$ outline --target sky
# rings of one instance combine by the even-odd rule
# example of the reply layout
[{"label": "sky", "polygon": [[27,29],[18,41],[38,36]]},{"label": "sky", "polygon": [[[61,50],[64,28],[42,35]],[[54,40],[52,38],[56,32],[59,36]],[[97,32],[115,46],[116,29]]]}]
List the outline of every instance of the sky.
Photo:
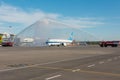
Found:
[{"label": "sky", "polygon": [[63,23],[65,23],[70,25],[77,29],[81,29],[89,33],[93,34],[98,37],[99,37],[103,40],[120,40],[120,0],[0,0],[0,33],[5,32],[13,33],[16,34],[18,33],[25,28],[37,21],[47,17]]}]

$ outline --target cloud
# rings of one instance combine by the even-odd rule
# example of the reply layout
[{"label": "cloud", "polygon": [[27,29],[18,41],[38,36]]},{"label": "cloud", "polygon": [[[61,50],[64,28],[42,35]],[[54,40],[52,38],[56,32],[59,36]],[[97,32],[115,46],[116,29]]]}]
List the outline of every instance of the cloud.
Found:
[{"label": "cloud", "polygon": [[94,18],[69,18],[67,19],[63,19],[62,22],[69,24],[74,27],[77,28],[85,28],[98,27],[96,26],[101,25],[106,24],[100,21],[98,20],[100,19]]},{"label": "cloud", "polygon": [[4,23],[0,22],[0,26],[1,25]]},{"label": "cloud", "polygon": [[4,4],[3,3],[0,7],[0,21],[9,22],[15,23],[19,23],[27,25],[29,24],[29,25],[36,21],[37,20],[38,20],[44,17],[50,17],[55,18],[60,15],[49,13],[45,13],[39,10],[28,11],[28,12],[16,7]]},{"label": "cloud", "polygon": [[9,23],[14,24],[19,24],[19,26],[28,26],[32,24],[38,20],[42,19],[48,17],[46,18],[51,18],[59,22],[60,21],[62,23],[70,25],[74,28],[87,28],[96,27],[100,25],[101,25],[105,24],[101,21],[98,20],[100,19],[94,18],[89,18],[85,17],[87,18],[70,17],[61,15],[62,14],[50,13],[44,12],[39,9],[24,10],[24,9],[14,6],[9,5],[4,3],[1,3],[0,8],[0,22],[3,22],[1,23],[0,24],[0,26],[7,26],[4,24],[8,23],[11,24]]}]

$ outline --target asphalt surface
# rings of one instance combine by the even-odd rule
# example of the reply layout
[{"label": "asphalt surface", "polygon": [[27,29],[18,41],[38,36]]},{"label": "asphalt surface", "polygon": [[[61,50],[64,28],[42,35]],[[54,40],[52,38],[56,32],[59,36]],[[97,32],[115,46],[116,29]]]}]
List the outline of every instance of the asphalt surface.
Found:
[{"label": "asphalt surface", "polygon": [[[90,46],[88,47],[79,47],[61,48],[18,48],[0,48],[0,51],[3,53],[0,53],[0,62],[1,67],[0,72],[0,80],[120,80],[120,51],[119,47],[117,48],[109,48],[111,47],[106,48],[102,48],[95,46]],[[14,57],[7,60],[6,57],[12,57],[10,56]],[[36,58],[31,58],[31,56],[35,57]],[[26,56],[28,57],[23,57],[23,55]],[[19,55],[19,56],[14,55],[16,54]],[[40,59],[43,57],[45,59]],[[2,66],[4,65],[6,65],[7,66]],[[44,56],[43,54],[44,52]]]}]

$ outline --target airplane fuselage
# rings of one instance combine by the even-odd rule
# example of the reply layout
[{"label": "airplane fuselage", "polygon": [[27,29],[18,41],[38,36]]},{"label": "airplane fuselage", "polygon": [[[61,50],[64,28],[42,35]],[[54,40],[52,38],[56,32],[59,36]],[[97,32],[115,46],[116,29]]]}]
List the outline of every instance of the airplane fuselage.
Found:
[{"label": "airplane fuselage", "polygon": [[51,39],[47,40],[46,44],[48,44],[50,46],[58,46],[62,45],[63,46],[67,46],[67,45],[72,43],[73,41],[72,40],[60,39]]}]

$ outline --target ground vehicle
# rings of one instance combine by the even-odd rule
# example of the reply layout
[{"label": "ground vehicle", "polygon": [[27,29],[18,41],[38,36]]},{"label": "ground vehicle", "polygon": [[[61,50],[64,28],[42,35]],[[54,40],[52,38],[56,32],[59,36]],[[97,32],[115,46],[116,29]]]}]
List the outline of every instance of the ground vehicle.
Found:
[{"label": "ground vehicle", "polygon": [[12,38],[3,38],[2,44],[1,45],[5,47],[5,46],[9,46],[12,47],[14,42],[10,39]]},{"label": "ground vehicle", "polygon": [[5,46],[3,47],[8,46],[12,47],[13,46],[13,42],[2,42],[2,46]]},{"label": "ground vehicle", "polygon": [[102,41],[101,43],[100,41],[100,45],[99,43],[100,47],[108,47],[106,46],[117,47],[119,45],[120,41]]},{"label": "ground vehicle", "polygon": [[8,46],[12,47],[14,43],[14,35],[12,34],[4,33],[2,37],[2,41],[1,44],[3,47]]}]

